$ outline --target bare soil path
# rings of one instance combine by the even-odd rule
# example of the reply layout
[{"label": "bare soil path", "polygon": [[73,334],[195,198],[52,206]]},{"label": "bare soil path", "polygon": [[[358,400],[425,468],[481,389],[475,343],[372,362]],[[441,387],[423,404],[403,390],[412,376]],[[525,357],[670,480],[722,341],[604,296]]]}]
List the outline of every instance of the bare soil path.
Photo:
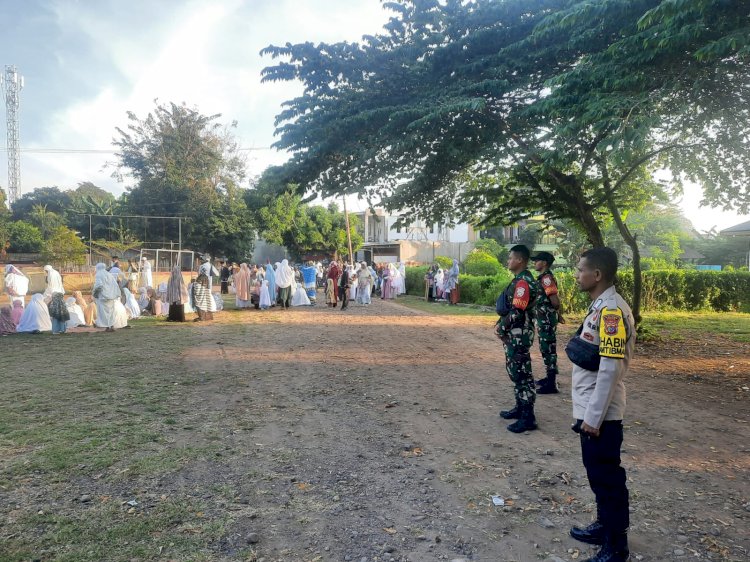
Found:
[{"label": "bare soil path", "polygon": [[[35,448],[9,445],[0,467],[0,500],[8,505],[0,538],[34,544],[23,521],[36,521],[35,532],[45,547],[36,560],[75,560],[75,554],[65,558],[65,541],[79,540],[81,526],[95,514],[144,525],[136,556],[133,539],[110,536],[109,560],[354,561],[357,562],[585,560],[594,550],[568,537],[568,527],[592,520],[593,499],[582,468],[577,436],[571,431],[570,377],[561,376],[562,394],[537,398],[538,431],[514,436],[496,414],[513,401],[501,348],[492,333],[492,317],[440,316],[377,300],[369,307],[352,306],[348,312],[317,306],[283,311],[225,311],[212,324],[156,325],[111,334],[66,335],[62,340],[50,337],[47,351],[58,358],[57,401],[37,396],[23,412],[30,422],[63,413],[92,424],[114,423],[124,431],[148,415],[162,421],[132,438],[134,445],[130,459],[101,462],[101,469],[85,458],[78,467],[53,458],[74,476],[55,477],[47,465],[21,473],[34,460]],[[623,454],[631,491],[631,547],[634,560],[748,560],[750,554],[750,346],[719,337],[641,345],[628,378],[629,401]],[[91,361],[82,361],[60,347],[74,343],[82,358],[129,348],[137,352],[131,370],[114,379]],[[19,401],[38,393],[32,378],[13,388]],[[186,536],[197,545],[193,555],[174,553],[179,546],[173,537]],[[76,539],[60,537],[62,515],[75,524]],[[22,351],[33,353],[37,340],[21,339]],[[27,364],[37,370],[50,363],[34,357]],[[561,335],[560,351],[574,327],[565,325]],[[543,372],[537,349],[533,354],[535,375]],[[157,532],[145,524],[163,516]],[[504,498],[505,506],[493,506],[492,494]],[[571,372],[561,351],[561,372]],[[137,496],[138,506],[119,503]]]},{"label": "bare soil path", "polygon": [[[245,313],[248,322],[229,329],[222,324],[206,327],[202,345],[183,352],[181,370],[228,373],[201,390],[195,416],[225,408],[231,418],[251,427],[247,432],[226,428],[225,444],[239,455],[231,464],[218,460],[198,478],[217,477],[238,488],[241,509],[222,549],[227,558],[253,533],[258,533],[257,553],[269,560],[437,560],[527,561],[556,556],[566,560],[586,557],[591,550],[567,537],[567,530],[573,522],[588,523],[594,505],[580,464],[577,437],[570,430],[569,378],[562,377],[563,394],[538,398],[539,431],[519,436],[507,432],[496,411],[512,402],[511,386],[502,368],[503,354],[486,318],[433,316],[382,301],[346,312],[319,306],[312,310],[275,311],[267,315]],[[726,341],[693,342],[671,349],[658,345],[642,346],[628,381],[630,397],[624,455],[632,497],[632,547],[637,561],[694,558],[744,560],[750,548],[748,471],[750,464],[748,385],[750,378],[749,346]],[[489,496],[501,495],[507,506],[494,507]],[[570,372],[567,359],[561,358],[562,373]],[[535,372],[541,372],[541,361],[535,352]],[[183,485],[195,484],[188,474]]]}]

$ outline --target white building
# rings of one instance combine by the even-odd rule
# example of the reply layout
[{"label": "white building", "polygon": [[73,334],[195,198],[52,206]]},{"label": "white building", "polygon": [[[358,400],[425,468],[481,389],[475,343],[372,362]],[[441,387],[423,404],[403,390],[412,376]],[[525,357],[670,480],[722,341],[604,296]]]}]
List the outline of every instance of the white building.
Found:
[{"label": "white building", "polygon": [[364,239],[363,249],[358,252],[358,258],[377,263],[394,262],[429,263],[438,255],[462,260],[473,248],[478,235],[469,224],[461,224],[451,227],[435,224],[426,224],[421,221],[415,221],[408,226],[396,227],[399,217],[389,215],[382,209],[378,208],[373,211],[369,209],[356,215],[359,219],[359,229]]}]

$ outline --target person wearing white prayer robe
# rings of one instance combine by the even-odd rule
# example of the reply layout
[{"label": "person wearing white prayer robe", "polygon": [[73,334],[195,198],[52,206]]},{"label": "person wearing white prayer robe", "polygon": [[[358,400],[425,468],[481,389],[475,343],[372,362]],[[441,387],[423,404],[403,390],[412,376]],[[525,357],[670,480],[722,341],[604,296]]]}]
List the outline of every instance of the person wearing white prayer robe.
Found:
[{"label": "person wearing white prayer robe", "polygon": [[[168,290],[168,286],[167,282],[163,282],[159,284],[157,293],[161,302],[161,315],[169,315],[169,303],[167,294]],[[187,312],[187,310],[184,311]]]},{"label": "person wearing white prayer robe", "polygon": [[259,304],[260,309],[265,310],[269,309],[271,306],[271,301],[269,287],[269,282],[266,278],[263,282],[260,293]]},{"label": "person wearing white prayer robe", "polygon": [[129,328],[128,321],[129,320],[128,313],[126,309],[121,300],[117,299],[114,304],[114,322],[113,329],[115,330],[123,328]]},{"label": "person wearing white prayer robe", "polygon": [[123,303],[126,309],[129,318],[134,319],[139,318],[141,314],[141,310],[139,305],[132,293],[128,288],[123,288],[122,290],[124,297],[125,302]]},{"label": "person wearing white prayer robe", "polygon": [[5,266],[5,290],[9,297],[11,308],[16,301],[20,302],[22,307],[25,305],[25,297],[28,291],[29,285],[29,279],[18,268],[11,264]]},{"label": "person wearing white prayer robe", "polygon": [[367,305],[371,304],[371,293],[374,280],[371,270],[367,266],[366,262],[363,261],[357,275],[357,282],[358,288],[357,297],[357,302],[361,305]]},{"label": "person wearing white prayer robe", "polygon": [[79,326],[86,326],[85,314],[81,307],[77,302],[76,297],[72,296],[67,298],[65,302],[69,313],[70,318],[67,322],[66,328],[75,328]]},{"label": "person wearing white prayer robe", "polygon": [[283,259],[275,273],[275,283],[278,288],[280,305],[283,309],[287,309],[290,305],[292,293],[291,287],[294,280],[294,272],[288,264],[288,259]]},{"label": "person wearing white prayer robe", "polygon": [[139,287],[138,290],[139,296],[137,301],[142,313],[144,311],[149,305],[150,300],[148,294],[148,289],[145,287]]},{"label": "person wearing white prayer robe", "polygon": [[301,284],[297,284],[294,294],[292,298],[291,306],[295,307],[300,306],[310,306],[311,302],[307,294],[305,287]]},{"label": "person wearing white prayer robe", "polygon": [[399,275],[400,279],[399,290],[399,294],[406,294],[406,275],[405,264],[401,261],[398,266]]},{"label": "person wearing white prayer robe", "polygon": [[48,308],[45,302],[43,294],[37,293],[32,296],[31,300],[25,308],[19,324],[15,330],[20,333],[33,333],[48,332],[52,330],[52,326],[51,319]]},{"label": "person wearing white prayer robe", "polygon": [[142,256],[141,261],[141,266],[140,275],[139,286],[146,287],[153,287],[152,268],[151,264],[146,256]]},{"label": "person wearing white prayer robe", "polygon": [[358,296],[358,277],[361,266],[359,263],[356,263],[353,268],[350,269],[350,277],[349,302],[357,302]]},{"label": "person wearing white prayer robe", "polygon": [[44,266],[44,270],[46,273],[46,288],[44,292],[44,298],[46,302],[50,302],[53,293],[59,293],[64,295],[65,291],[62,278],[59,272],[50,265],[49,264]]},{"label": "person wearing white prayer robe", "polygon": [[[96,273],[92,291],[93,297],[97,305],[97,313],[96,326],[104,328],[108,332],[114,331],[116,324],[121,324],[121,318],[116,318],[116,305],[119,304],[124,313],[125,309],[120,300],[121,296],[121,292],[115,277],[108,272],[104,263],[98,263],[96,266]],[[125,312],[125,325],[127,325],[127,313]]]}]

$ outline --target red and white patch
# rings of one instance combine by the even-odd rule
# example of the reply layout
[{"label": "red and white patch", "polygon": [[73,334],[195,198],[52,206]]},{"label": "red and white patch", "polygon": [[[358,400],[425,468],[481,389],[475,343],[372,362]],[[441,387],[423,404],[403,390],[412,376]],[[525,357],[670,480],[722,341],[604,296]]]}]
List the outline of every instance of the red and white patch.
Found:
[{"label": "red and white patch", "polygon": [[551,275],[544,275],[541,280],[543,289],[546,295],[549,296],[557,294],[558,290],[555,282]]},{"label": "red and white patch", "polygon": [[528,282],[522,279],[518,281],[514,293],[514,297],[512,302],[512,306],[516,308],[521,310],[525,310],[528,306],[529,302],[529,287]]},{"label": "red and white patch", "polygon": [[587,340],[592,342],[594,341],[594,337],[591,333],[587,332],[582,332],[582,337]]}]

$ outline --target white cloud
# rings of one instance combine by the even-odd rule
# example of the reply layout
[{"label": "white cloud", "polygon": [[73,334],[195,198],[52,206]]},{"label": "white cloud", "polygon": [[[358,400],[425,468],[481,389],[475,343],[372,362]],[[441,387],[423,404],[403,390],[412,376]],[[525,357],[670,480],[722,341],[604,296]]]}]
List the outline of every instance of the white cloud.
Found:
[{"label": "white cloud", "polygon": [[[242,146],[250,148],[268,147],[273,141],[273,120],[283,101],[300,94],[299,85],[284,83],[260,84],[260,70],[273,61],[259,56],[260,49],[271,43],[356,40],[366,33],[376,33],[388,17],[377,0],[350,2],[342,0],[283,0],[277,3],[224,0],[220,2],[136,2],[128,9],[120,2],[108,2],[96,9],[82,3],[59,2],[54,5],[58,25],[69,35],[83,36],[97,49],[96,58],[105,61],[112,70],[111,76],[101,78],[77,66],[77,58],[62,51],[58,61],[86,82],[100,80],[96,95],[70,103],[67,107],[49,116],[45,136],[23,144],[27,148],[110,149],[115,127],[127,125],[126,111],[132,111],[142,117],[153,108],[153,101],[185,103],[206,114],[222,113],[224,122],[238,121],[236,132]],[[119,194],[124,187],[110,178],[110,171],[100,169],[110,157],[106,155],[54,155],[24,154],[21,185],[24,191],[43,185],[74,187],[79,181],[90,180]],[[283,162],[287,156],[274,150],[249,152],[248,164],[250,175],[259,174],[266,166]]]}]

